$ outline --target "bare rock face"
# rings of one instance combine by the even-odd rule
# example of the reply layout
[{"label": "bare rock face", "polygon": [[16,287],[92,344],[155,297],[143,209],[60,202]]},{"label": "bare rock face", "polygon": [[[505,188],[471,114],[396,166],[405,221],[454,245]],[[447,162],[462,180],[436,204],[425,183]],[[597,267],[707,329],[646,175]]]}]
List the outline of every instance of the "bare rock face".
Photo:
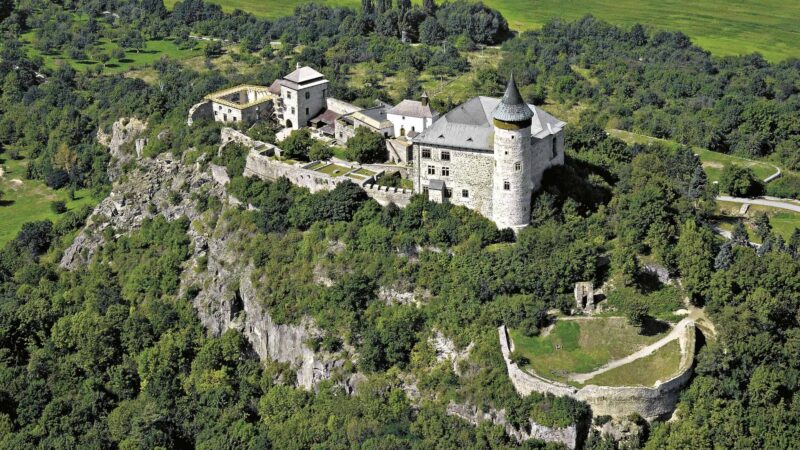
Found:
[{"label": "bare rock face", "polygon": [[[122,149],[123,145],[134,141],[139,135],[145,131],[147,127],[147,123],[143,122],[136,118],[122,118],[113,123],[110,135],[105,133],[102,129],[98,129],[96,137],[99,143],[109,148],[112,159],[112,163],[108,169],[109,178],[113,181],[120,175],[120,166],[134,158],[134,155],[125,153]],[[138,145],[136,152],[140,152]]]},{"label": "bare rock face", "polygon": [[[102,231],[112,226],[116,234],[126,233],[138,228],[144,219],[160,214],[171,220],[184,216],[192,220],[196,219],[200,214],[190,196],[191,192],[200,192],[201,188],[207,189],[210,195],[218,195],[224,198],[224,190],[212,181],[209,172],[199,170],[199,163],[192,166],[186,166],[169,154],[163,154],[156,158],[141,160],[135,169],[128,173],[124,182],[116,183],[111,193],[95,209],[86,226],[65,252],[60,263],[63,268],[74,269],[90,261],[104,240]],[[203,244],[195,241],[196,246]]]},{"label": "bare rock face", "polygon": [[487,412],[482,411],[476,407],[468,404],[459,404],[451,401],[447,408],[447,413],[467,421],[476,426],[481,422],[488,421],[504,427],[507,434],[520,443],[532,439],[560,443],[571,449],[575,449],[579,443],[579,435],[577,423],[564,428],[553,428],[540,425],[529,418],[529,426],[517,428],[506,420],[504,409],[499,411],[492,409]]}]

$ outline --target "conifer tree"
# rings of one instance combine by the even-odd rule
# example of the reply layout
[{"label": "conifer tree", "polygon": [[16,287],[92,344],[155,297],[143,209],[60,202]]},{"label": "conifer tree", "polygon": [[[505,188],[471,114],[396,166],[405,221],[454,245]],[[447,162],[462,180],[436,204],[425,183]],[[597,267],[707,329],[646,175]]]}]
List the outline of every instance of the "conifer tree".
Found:
[{"label": "conifer tree", "polygon": [[734,244],[739,245],[747,246],[749,241],[748,235],[745,227],[743,221],[739,220],[734,227],[732,234],[732,240]]},{"label": "conifer tree", "polygon": [[772,229],[768,216],[764,212],[760,212],[762,213],[757,214],[755,218],[756,233],[764,242],[769,235]]},{"label": "conifer tree", "polygon": [[730,241],[723,244],[720,248],[719,252],[715,258],[714,265],[715,270],[719,270],[728,269],[733,262],[733,256],[732,245]]}]

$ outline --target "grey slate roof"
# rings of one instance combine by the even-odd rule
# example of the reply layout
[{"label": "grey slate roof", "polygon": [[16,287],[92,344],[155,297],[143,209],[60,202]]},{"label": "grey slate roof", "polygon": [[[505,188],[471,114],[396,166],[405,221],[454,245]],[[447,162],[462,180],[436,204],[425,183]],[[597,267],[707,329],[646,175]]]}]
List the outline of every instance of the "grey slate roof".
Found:
[{"label": "grey slate roof", "polygon": [[428,186],[430,190],[438,190],[440,191],[444,189],[444,182],[441,180],[433,179],[435,180],[430,180]]},{"label": "grey slate roof", "polygon": [[505,93],[493,113],[493,118],[505,122],[522,122],[532,118],[534,114],[530,107],[525,103],[520,94],[512,74],[509,79]]},{"label": "grey slate roof", "polygon": [[314,80],[319,79],[324,77],[324,75],[308,66],[304,66],[297,69],[284,77],[285,80],[300,84],[303,84]]},{"label": "grey slate roof", "polygon": [[[501,99],[489,97],[475,97],[443,115],[428,128],[413,139],[413,143],[487,151],[493,151],[494,127],[492,122],[493,113],[500,103]],[[566,124],[552,116],[540,108],[530,105],[526,105],[532,113],[531,135],[540,139],[560,131]]]},{"label": "grey slate roof", "polygon": [[391,114],[419,118],[433,118],[436,112],[432,110],[429,105],[425,105],[420,101],[411,100],[405,99],[391,109],[386,113]]}]

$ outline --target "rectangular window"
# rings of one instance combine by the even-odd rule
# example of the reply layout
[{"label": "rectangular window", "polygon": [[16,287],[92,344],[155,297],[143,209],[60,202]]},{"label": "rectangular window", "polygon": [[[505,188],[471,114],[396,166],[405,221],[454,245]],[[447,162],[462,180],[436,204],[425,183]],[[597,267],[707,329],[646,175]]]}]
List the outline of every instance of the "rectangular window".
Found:
[{"label": "rectangular window", "polygon": [[554,136],[552,140],[552,154],[551,159],[555,158],[557,155],[557,137]]},{"label": "rectangular window", "polygon": [[291,107],[291,114],[295,114],[295,107]]},{"label": "rectangular window", "polygon": [[305,108],[305,114],[308,115],[309,115],[309,108]]},{"label": "rectangular window", "polygon": [[434,166],[429,165],[427,168],[427,171],[428,175],[434,175],[436,174],[436,170]]},{"label": "rectangular window", "polygon": [[468,198],[469,196],[469,191],[465,189],[463,189],[462,192],[462,197],[464,198]]},{"label": "rectangular window", "polygon": [[306,92],[305,95],[305,99],[309,99],[310,97],[310,92]]},{"label": "rectangular window", "polygon": [[515,171],[520,171],[521,169],[521,162],[516,162],[514,167]]},{"label": "rectangular window", "polygon": [[445,198],[452,198],[452,188],[445,188]]},{"label": "rectangular window", "polygon": [[504,181],[503,186],[505,191],[506,190],[510,190],[510,182],[508,181]]},{"label": "rectangular window", "polygon": [[442,176],[449,177],[450,175],[449,167],[443,167],[442,166],[441,171]]},{"label": "rectangular window", "polygon": [[421,152],[422,154],[422,158],[430,159],[431,157],[431,152],[430,148],[422,148]]},{"label": "rectangular window", "polygon": [[444,161],[450,161],[450,152],[448,151],[442,151],[441,154],[441,160]]},{"label": "rectangular window", "polygon": [[427,186],[423,186],[422,190],[423,194],[427,197],[429,192],[429,188]]},{"label": "rectangular window", "polygon": [[290,99],[291,99],[291,91],[287,91],[287,98]]}]

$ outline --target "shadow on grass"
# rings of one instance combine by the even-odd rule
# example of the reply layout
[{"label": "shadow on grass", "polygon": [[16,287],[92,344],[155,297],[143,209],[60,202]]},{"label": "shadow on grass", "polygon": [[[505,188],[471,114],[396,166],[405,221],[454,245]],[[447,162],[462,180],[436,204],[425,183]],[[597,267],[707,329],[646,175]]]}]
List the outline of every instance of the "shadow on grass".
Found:
[{"label": "shadow on grass", "polygon": [[133,63],[134,61],[133,59],[127,58],[123,58],[118,60],[120,64],[121,63],[125,64],[129,63]]},{"label": "shadow on grass", "polygon": [[9,206],[13,205],[16,202],[13,200],[0,200],[0,207]]},{"label": "shadow on grass", "polygon": [[106,68],[116,68],[120,67],[119,64],[113,63],[109,63],[104,66]]},{"label": "shadow on grass", "polygon": [[636,276],[635,282],[637,286],[644,295],[660,290],[663,286],[657,274],[649,271],[641,270]]},{"label": "shadow on grass", "polygon": [[666,323],[651,317],[648,317],[644,319],[640,332],[641,335],[648,336],[653,336],[667,332],[670,328],[668,324]]}]

